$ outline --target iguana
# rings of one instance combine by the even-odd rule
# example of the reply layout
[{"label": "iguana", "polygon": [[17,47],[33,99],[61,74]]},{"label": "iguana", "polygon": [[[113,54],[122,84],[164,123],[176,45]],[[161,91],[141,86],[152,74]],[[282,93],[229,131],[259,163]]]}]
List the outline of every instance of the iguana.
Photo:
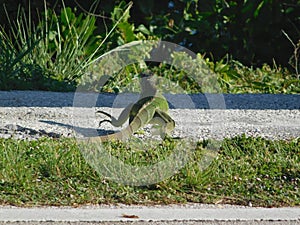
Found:
[{"label": "iguana", "polygon": [[156,85],[156,79],[154,75],[150,75],[143,72],[140,76],[141,93],[139,99],[136,103],[129,104],[121,113],[118,119],[103,111],[97,111],[97,113],[102,113],[110,118],[110,120],[103,120],[99,123],[99,127],[103,122],[110,122],[113,126],[119,127],[123,125],[129,117],[129,125],[125,128],[119,132],[107,135],[94,137],[90,137],[88,140],[93,142],[97,141],[104,142],[111,140],[126,140],[133,134],[141,128],[148,124],[158,124],[160,127],[160,135],[163,139],[167,135],[169,135],[175,127],[175,122],[168,114],[169,107],[167,101],[163,95],[157,90]]}]

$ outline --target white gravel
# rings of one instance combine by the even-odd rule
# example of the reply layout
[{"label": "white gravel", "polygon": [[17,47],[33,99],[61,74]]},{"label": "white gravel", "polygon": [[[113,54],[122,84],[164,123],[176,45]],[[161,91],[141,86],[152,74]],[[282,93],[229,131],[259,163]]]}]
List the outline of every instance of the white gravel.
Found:
[{"label": "white gravel", "polygon": [[[176,128],[174,131],[174,136],[179,137],[192,137],[198,139],[216,138],[219,139],[245,134],[248,136],[259,136],[271,139],[286,139],[295,138],[300,136],[300,95],[223,95],[225,106],[215,107],[218,109],[207,109],[207,103],[203,103],[205,99],[205,95],[194,95],[190,98],[195,105],[188,108],[178,108],[178,101],[180,106],[185,105],[180,103],[180,99],[185,100],[186,97],[171,95],[167,95],[168,100],[172,103],[176,100],[177,104],[177,109],[171,108],[170,114],[176,122]],[[14,92],[0,92],[0,137],[8,138],[12,137],[20,139],[34,139],[44,136],[58,137],[62,136],[66,137],[103,135],[109,131],[118,130],[107,123],[103,123],[99,128],[98,124],[102,117],[94,113],[99,109],[109,112],[116,116],[121,112],[122,108],[111,108],[111,106],[124,107],[128,102],[137,97],[136,95],[132,95],[126,96],[126,101],[120,100],[116,103],[115,95],[105,94],[98,96],[98,100],[95,106],[86,108],[73,107],[73,101],[74,93],[61,93],[29,91],[18,91]]]}]

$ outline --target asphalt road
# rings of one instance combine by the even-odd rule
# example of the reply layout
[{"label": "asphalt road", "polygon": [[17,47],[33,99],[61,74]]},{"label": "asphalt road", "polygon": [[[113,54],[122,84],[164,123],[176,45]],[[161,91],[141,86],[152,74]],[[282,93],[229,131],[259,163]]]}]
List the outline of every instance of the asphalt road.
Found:
[{"label": "asphalt road", "polygon": [[[281,94],[202,94],[195,94],[187,95],[183,94],[179,95],[175,94],[165,94],[170,103],[173,103],[171,107],[179,108],[208,109],[212,107],[222,109],[246,109],[263,110],[272,109],[277,110],[281,109],[291,110],[295,109],[300,110],[300,95],[298,94],[291,95]],[[113,94],[84,93],[69,92],[65,93],[57,92],[35,91],[0,91],[0,107],[72,107],[74,104],[74,97],[78,100],[83,99],[84,102],[77,101],[76,103],[90,105],[97,107],[113,107],[111,106],[125,107],[128,101],[134,100],[138,98],[138,94],[121,94],[117,95]]]}]

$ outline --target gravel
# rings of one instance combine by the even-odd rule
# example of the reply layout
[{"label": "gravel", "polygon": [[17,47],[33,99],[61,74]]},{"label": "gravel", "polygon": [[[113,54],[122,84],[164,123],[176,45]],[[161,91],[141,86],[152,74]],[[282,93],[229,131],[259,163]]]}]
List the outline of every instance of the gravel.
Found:
[{"label": "gravel", "polygon": [[[176,127],[174,131],[174,136],[179,137],[192,137],[198,139],[203,139],[212,138],[221,139],[244,134],[255,137],[259,136],[271,139],[288,139],[300,137],[300,95],[247,95],[166,95],[171,105],[170,115],[176,122]],[[94,112],[100,109],[108,112],[115,116],[130,102],[135,100],[138,96],[134,94],[117,95],[107,94],[96,95],[92,93],[87,93],[83,94],[85,98],[81,99],[85,107],[73,107],[74,94],[70,92],[66,93],[31,91],[13,91],[9,92],[0,92],[0,137],[32,140],[45,136],[56,138],[61,137],[77,137],[101,135],[121,129],[112,127],[109,123],[104,123],[98,128],[99,121],[104,118]],[[78,102],[75,101],[74,105],[78,106]]]}]

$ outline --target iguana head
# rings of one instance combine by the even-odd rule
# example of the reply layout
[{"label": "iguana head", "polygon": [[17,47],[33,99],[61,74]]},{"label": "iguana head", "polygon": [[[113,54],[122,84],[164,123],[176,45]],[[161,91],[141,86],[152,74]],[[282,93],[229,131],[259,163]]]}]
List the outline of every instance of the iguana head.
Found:
[{"label": "iguana head", "polygon": [[153,96],[155,95],[157,91],[156,84],[157,79],[156,78],[153,74],[153,73],[149,72],[151,73],[141,73],[140,75],[140,79],[141,91],[144,96]]}]

